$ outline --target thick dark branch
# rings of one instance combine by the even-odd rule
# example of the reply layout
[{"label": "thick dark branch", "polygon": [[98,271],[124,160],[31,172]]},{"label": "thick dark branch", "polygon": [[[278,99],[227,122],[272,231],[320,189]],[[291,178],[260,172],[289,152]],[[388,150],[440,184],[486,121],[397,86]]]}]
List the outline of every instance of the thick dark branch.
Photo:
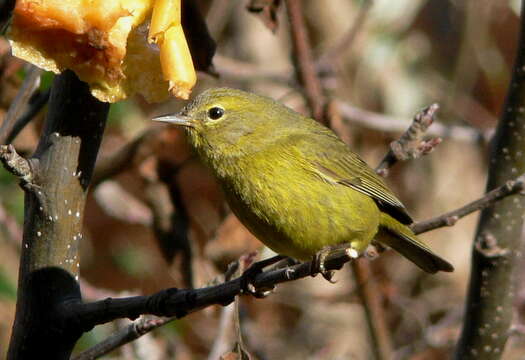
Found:
[{"label": "thick dark branch", "polygon": [[72,348],[82,332],[81,328],[62,321],[63,317],[59,310],[59,304],[74,299],[80,302],[80,292],[77,281],[79,265],[78,249],[82,237],[82,223],[85,198],[101,139],[109,106],[92,97],[86,84],[81,82],[72,72],[67,71],[55,78],[43,132],[34,155],[28,162],[11,154],[21,177],[26,191],[24,213],[24,228],[16,315],[9,350],[8,358],[12,360],[41,357],[59,359],[68,359]]},{"label": "thick dark branch", "polygon": [[[482,210],[472,248],[472,261],[468,293],[465,305],[465,316],[462,331],[455,355],[455,359],[498,359],[503,355],[513,314],[513,301],[515,292],[518,255],[523,246],[523,217],[525,205],[525,197],[516,197],[505,199]],[[487,192],[505,184],[509,178],[525,172],[525,158],[523,154],[525,147],[525,68],[525,1],[522,1],[520,37],[514,65],[512,78],[492,145],[487,186]]]},{"label": "thick dark branch", "polygon": [[[226,305],[232,302],[236,296],[241,294],[241,279],[237,278],[218,285],[196,289],[179,289],[173,288],[163,290],[151,296],[139,296],[117,299],[108,298],[104,300],[86,304],[70,302],[62,306],[61,311],[65,318],[80,324],[85,329],[116,319],[125,317],[134,319],[143,314],[149,314],[170,317],[174,316],[180,318],[211,305]],[[255,276],[252,283],[256,289],[271,289],[277,284],[291,281],[306,277],[311,275],[311,263],[307,262],[261,273]],[[347,249],[343,248],[332,252],[325,261],[326,270],[338,270],[347,262],[353,259],[354,254]]]},{"label": "thick dark branch", "polygon": [[434,116],[439,107],[437,104],[433,104],[415,115],[412,123],[402,136],[397,140],[391,143],[389,152],[385,156],[376,170],[379,174],[386,175],[389,168],[399,160],[404,161],[410,159],[414,159],[429,153],[441,142],[441,138],[433,138],[429,140],[423,140],[427,130],[434,121]]},{"label": "thick dark branch", "polygon": [[518,194],[524,194],[525,184],[525,175],[523,175],[513,180],[509,180],[503,185],[487,193],[482,197],[462,207],[433,218],[416,223],[411,226],[412,230],[417,234],[427,232],[442,227],[455,225],[456,222],[463,217],[472,213],[486,208],[511,195]]}]

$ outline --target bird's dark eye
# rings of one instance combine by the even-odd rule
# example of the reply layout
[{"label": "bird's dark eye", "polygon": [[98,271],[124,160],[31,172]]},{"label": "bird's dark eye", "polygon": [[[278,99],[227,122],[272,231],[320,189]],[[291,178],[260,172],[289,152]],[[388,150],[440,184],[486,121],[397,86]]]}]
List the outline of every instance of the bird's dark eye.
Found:
[{"label": "bird's dark eye", "polygon": [[224,114],[224,109],[220,107],[213,107],[208,110],[208,117],[213,120],[217,120],[221,118]]}]

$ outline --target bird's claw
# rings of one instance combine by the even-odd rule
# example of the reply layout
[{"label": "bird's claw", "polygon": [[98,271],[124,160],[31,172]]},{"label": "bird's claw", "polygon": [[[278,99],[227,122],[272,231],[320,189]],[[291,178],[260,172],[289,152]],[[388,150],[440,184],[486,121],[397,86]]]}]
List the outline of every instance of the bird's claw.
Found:
[{"label": "bird's claw", "polygon": [[332,249],[329,247],[325,247],[315,254],[311,262],[310,271],[310,275],[313,277],[320,273],[325,279],[331,283],[336,283],[336,281],[332,279],[336,271],[328,270],[325,267],[325,261],[328,255]]}]

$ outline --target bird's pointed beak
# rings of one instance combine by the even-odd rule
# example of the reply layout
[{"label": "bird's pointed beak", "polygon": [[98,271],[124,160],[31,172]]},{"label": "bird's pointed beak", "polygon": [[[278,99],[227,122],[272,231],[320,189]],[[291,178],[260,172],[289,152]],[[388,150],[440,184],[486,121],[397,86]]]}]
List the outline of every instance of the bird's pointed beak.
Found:
[{"label": "bird's pointed beak", "polygon": [[178,114],[174,115],[173,114],[171,115],[165,115],[153,118],[152,120],[155,121],[165,122],[179,126],[192,127],[194,127],[194,125],[190,118],[187,117],[183,115]]}]

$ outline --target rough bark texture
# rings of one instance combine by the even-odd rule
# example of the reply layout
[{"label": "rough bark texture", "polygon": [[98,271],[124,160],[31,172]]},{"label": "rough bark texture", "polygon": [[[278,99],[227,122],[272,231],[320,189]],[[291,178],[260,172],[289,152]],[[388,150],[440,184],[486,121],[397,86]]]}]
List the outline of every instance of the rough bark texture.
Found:
[{"label": "rough bark texture", "polygon": [[[504,350],[513,311],[514,283],[514,269],[517,257],[521,256],[523,220],[525,205],[525,197],[509,197],[484,210],[481,215],[473,245],[471,274],[462,333],[456,350],[455,359],[499,359]],[[523,3],[520,41],[511,83],[505,104],[492,146],[487,187],[487,192],[501,185],[525,171],[525,25],[523,19],[525,9]]]},{"label": "rough bark texture", "polygon": [[68,359],[75,343],[84,330],[70,321],[61,320],[60,308],[65,302],[80,301],[81,297],[77,281],[79,264],[78,249],[82,234],[82,222],[85,198],[104,128],[109,105],[98,101],[90,95],[87,85],[79,81],[73,73],[65,72],[56,78],[52,91],[45,126],[35,153],[30,160],[34,180],[30,188],[26,186],[24,231],[19,276],[19,288],[15,321],[8,355],[8,359],[26,359],[35,358]]}]

